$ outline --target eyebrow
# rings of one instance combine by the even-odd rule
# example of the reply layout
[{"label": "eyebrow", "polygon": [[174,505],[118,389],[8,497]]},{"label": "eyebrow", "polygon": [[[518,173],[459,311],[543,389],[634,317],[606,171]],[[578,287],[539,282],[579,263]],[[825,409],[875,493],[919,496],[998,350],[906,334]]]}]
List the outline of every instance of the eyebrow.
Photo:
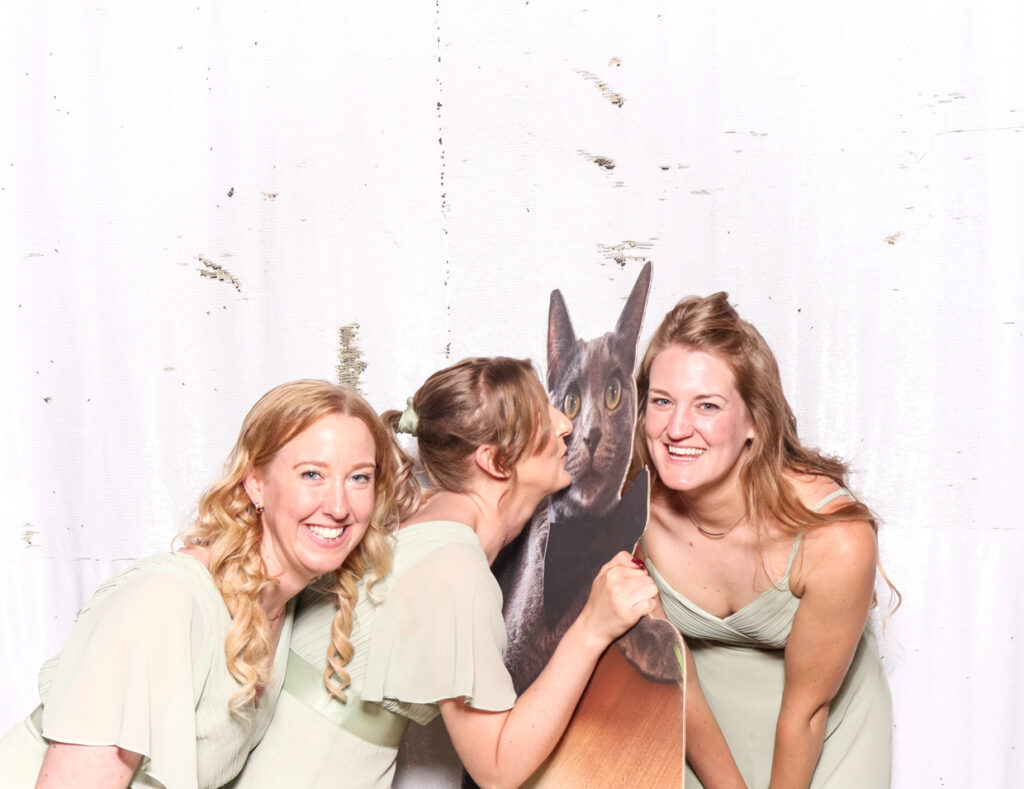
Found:
[{"label": "eyebrow", "polygon": [[321,461],[311,460],[301,460],[292,466],[293,469],[297,469],[302,466],[311,465],[320,468],[326,468],[328,464]]},{"label": "eyebrow", "polygon": [[[696,400],[712,398],[717,398],[729,402],[729,398],[722,394],[718,393],[701,393],[696,395],[693,399]],[[648,394],[648,396],[657,394],[671,397],[673,395],[666,390],[658,388],[650,388]]]},{"label": "eyebrow", "polygon": [[[328,468],[329,464],[321,461],[313,460],[303,460],[293,465],[292,469],[297,470],[303,466],[311,465],[321,469]],[[369,468],[376,468],[376,459],[360,460],[350,466],[350,470]]]}]

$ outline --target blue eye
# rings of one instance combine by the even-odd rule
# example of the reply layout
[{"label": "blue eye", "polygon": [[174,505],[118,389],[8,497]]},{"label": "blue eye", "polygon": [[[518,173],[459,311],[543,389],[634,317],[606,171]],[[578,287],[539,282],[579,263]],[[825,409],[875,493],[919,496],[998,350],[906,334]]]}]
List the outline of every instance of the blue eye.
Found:
[{"label": "blue eye", "polygon": [[361,472],[352,475],[349,480],[358,487],[365,487],[373,484],[373,474],[368,472]]},{"label": "blue eye", "polygon": [[661,407],[665,407],[671,404],[670,403],[669,399],[664,397],[652,397],[649,401],[651,405]]},{"label": "blue eye", "polygon": [[706,412],[713,412],[719,410],[720,406],[714,403],[708,402],[698,404],[698,410]]},{"label": "blue eye", "polygon": [[319,479],[323,476],[319,471],[315,470],[304,470],[300,475],[303,479],[310,480],[314,480]]}]

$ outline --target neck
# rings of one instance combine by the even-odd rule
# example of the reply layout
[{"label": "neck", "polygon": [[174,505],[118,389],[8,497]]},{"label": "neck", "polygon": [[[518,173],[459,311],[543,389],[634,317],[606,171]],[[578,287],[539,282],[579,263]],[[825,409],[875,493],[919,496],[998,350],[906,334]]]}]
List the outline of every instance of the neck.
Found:
[{"label": "neck", "polygon": [[675,506],[692,524],[702,535],[715,539],[723,537],[731,532],[744,521],[748,513],[745,499],[736,485],[734,490],[721,490],[701,492],[675,492]]},{"label": "neck", "polygon": [[485,484],[476,486],[471,492],[463,493],[442,490],[435,493],[419,511],[412,522],[431,520],[447,520],[463,523],[473,530],[481,544],[489,564],[493,563],[501,549],[519,532],[531,513],[521,518],[513,502],[507,502],[511,495],[501,499],[508,484],[496,485]]},{"label": "neck", "polygon": [[266,585],[260,593],[259,602],[271,623],[283,616],[284,609],[293,597],[303,590],[312,578],[304,579],[291,578],[288,574],[283,571],[273,552],[266,543],[262,543],[260,551],[263,564],[268,576],[273,582]]}]

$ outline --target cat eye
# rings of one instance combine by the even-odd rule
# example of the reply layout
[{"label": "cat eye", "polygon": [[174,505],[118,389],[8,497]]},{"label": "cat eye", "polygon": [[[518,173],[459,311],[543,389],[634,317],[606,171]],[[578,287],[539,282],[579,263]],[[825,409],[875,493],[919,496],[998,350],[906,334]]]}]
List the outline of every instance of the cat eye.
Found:
[{"label": "cat eye", "polygon": [[581,400],[578,388],[575,385],[570,387],[565,396],[562,409],[566,416],[571,419],[575,419],[580,410]]},{"label": "cat eye", "polygon": [[610,410],[617,408],[621,400],[622,392],[622,384],[618,375],[613,375],[608,381],[605,389],[604,398],[606,407]]}]

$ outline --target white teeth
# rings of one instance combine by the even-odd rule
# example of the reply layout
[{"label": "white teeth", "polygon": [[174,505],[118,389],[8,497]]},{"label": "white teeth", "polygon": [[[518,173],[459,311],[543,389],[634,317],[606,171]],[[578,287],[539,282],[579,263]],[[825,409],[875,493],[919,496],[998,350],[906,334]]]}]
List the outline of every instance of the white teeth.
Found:
[{"label": "white teeth", "polygon": [[334,540],[339,538],[342,534],[344,530],[343,528],[332,528],[309,525],[306,527],[316,536],[321,539],[328,540]]},{"label": "white teeth", "polygon": [[695,457],[703,454],[706,450],[700,448],[690,447],[679,447],[667,446],[668,452],[671,456],[684,456]]}]

